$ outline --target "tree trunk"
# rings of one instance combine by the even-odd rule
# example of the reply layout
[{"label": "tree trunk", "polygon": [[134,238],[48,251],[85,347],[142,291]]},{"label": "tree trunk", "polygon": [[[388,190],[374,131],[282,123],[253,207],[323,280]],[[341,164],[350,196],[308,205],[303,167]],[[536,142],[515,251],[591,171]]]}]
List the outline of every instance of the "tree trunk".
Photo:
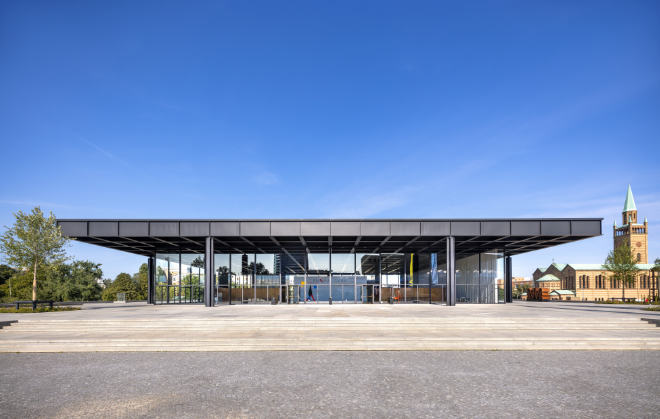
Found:
[{"label": "tree trunk", "polygon": [[37,300],[37,263],[35,260],[34,265],[33,275],[32,292],[32,300],[35,301]]},{"label": "tree trunk", "polygon": [[625,281],[626,280],[622,279],[622,303],[625,303]]}]

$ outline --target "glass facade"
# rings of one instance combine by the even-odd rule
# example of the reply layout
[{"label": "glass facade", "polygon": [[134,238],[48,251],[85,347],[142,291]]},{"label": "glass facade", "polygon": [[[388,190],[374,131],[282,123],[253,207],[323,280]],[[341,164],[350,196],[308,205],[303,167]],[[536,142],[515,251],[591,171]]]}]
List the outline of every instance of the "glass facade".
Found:
[{"label": "glass facade", "polygon": [[504,291],[503,287],[504,279],[504,255],[499,252],[489,252],[473,255],[456,260],[456,290],[457,302],[466,303],[496,303],[504,301]]},{"label": "glass facade", "polygon": [[333,302],[340,302],[345,303],[352,302],[356,302],[356,282],[355,259],[355,254],[350,253],[346,254],[333,253],[331,262],[332,274],[332,296]]},{"label": "glass facade", "polygon": [[214,296],[215,305],[229,303],[230,301],[230,254],[214,254],[214,275],[215,279]]},{"label": "glass facade", "polygon": [[255,267],[253,270],[255,274],[255,280],[256,302],[269,302],[275,300],[279,301],[280,297],[280,285],[281,281],[280,274],[280,258],[279,254],[255,254]]},{"label": "glass facade", "polygon": [[180,266],[182,278],[181,277],[179,292],[179,302],[195,303],[199,302],[203,302],[205,279],[205,258],[203,254],[192,254],[182,253],[180,256]]},{"label": "glass facade", "polygon": [[205,271],[204,266],[204,254],[171,253],[173,254],[157,254],[155,260],[156,264],[155,281],[155,303],[198,303],[203,302],[204,289],[205,285],[204,280]]},{"label": "glass facade", "polygon": [[256,291],[254,287],[253,268],[254,264],[255,254],[231,254],[230,257],[230,301],[238,303],[247,303],[256,299]]},{"label": "glass facade", "polygon": [[[446,253],[382,253],[378,254],[360,253],[305,253],[299,254],[281,253],[241,253],[223,254],[213,254],[212,298],[215,305],[276,302],[289,303],[315,303],[332,301],[336,303],[447,303],[447,268]],[[154,302],[159,304],[200,303],[204,301],[205,273],[205,254],[185,253],[158,253],[154,260]],[[455,262],[456,303],[496,303],[504,301],[504,253],[496,250],[459,258]]]},{"label": "glass facade", "polygon": [[356,280],[358,288],[359,301],[363,303],[372,303],[380,301],[379,284],[380,284],[379,267],[379,254],[368,254],[358,253],[356,256],[356,272],[357,276]]}]

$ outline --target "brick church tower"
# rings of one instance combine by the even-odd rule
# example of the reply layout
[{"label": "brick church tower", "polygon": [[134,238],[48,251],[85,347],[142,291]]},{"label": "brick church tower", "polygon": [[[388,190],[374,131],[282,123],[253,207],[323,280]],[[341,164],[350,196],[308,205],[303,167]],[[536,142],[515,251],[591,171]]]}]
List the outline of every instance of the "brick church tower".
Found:
[{"label": "brick church tower", "polygon": [[613,227],[614,245],[615,249],[622,245],[626,245],[630,246],[634,259],[639,263],[644,264],[648,263],[648,222],[646,217],[643,224],[637,224],[637,211],[634,199],[630,185],[629,184],[622,214],[623,226],[617,227],[615,222]]}]

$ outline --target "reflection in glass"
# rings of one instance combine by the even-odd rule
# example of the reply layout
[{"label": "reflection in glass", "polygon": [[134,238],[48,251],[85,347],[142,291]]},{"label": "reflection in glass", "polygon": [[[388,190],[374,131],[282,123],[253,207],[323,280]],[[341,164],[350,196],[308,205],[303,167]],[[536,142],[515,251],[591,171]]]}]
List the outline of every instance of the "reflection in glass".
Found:
[{"label": "reflection in glass", "polygon": [[181,256],[181,267],[182,277],[180,283],[180,287],[179,300],[183,302],[188,302],[190,303],[203,301],[205,267],[204,254],[189,254],[183,253]]},{"label": "reflection in glass", "polygon": [[256,254],[256,264],[253,268],[256,275],[256,296],[255,300],[260,302],[271,301],[274,299],[279,299],[279,287],[280,279],[279,275],[280,269],[280,254]]},{"label": "reflection in glass", "polygon": [[405,289],[404,269],[405,254],[380,254],[381,262],[380,261],[381,272],[381,278],[382,290],[381,297],[383,300],[395,302],[403,302],[406,296]]},{"label": "reflection in glass", "polygon": [[179,294],[180,277],[179,260],[179,254],[156,254],[155,299],[156,303],[172,303],[177,302]]},{"label": "reflection in glass", "polygon": [[230,254],[214,254],[214,268],[215,270],[214,275],[215,283],[214,296],[216,304],[229,303],[229,272]]},{"label": "reflection in glass", "polygon": [[231,284],[231,300],[232,302],[236,301],[240,303],[246,303],[254,298],[253,283],[253,271],[255,256],[254,254],[231,254],[231,274],[230,278]]},{"label": "reflection in glass", "polygon": [[333,253],[331,258],[332,276],[332,294],[333,302],[354,302],[356,299],[355,255],[351,253],[349,254]]},{"label": "reflection in glass", "polygon": [[307,255],[308,271],[306,281],[302,290],[304,294],[302,299],[306,302],[311,302],[328,301],[330,294],[329,283],[330,285],[330,255],[327,253],[311,253]]},{"label": "reflection in glass", "polygon": [[359,300],[364,303],[372,303],[380,301],[380,291],[379,287],[380,283],[379,272],[379,254],[370,254],[358,253],[356,256],[356,272],[357,276],[356,280],[358,288]]},{"label": "reflection in glass", "polygon": [[503,290],[498,285],[498,278],[502,279],[504,274],[503,265],[503,255],[499,252],[487,252],[485,253],[477,254],[462,258],[456,261],[456,294],[457,302],[474,303],[496,303],[503,300]]}]

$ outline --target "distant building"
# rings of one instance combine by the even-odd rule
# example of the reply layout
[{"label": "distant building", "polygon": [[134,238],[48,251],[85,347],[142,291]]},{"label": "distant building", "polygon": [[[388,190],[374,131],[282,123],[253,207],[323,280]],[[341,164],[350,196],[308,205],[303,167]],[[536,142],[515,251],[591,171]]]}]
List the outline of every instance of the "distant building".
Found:
[{"label": "distant building", "polygon": [[[533,274],[534,287],[549,288],[551,299],[561,300],[602,301],[622,299],[622,286],[621,281],[612,278],[612,273],[604,268],[601,264],[563,264],[553,263],[546,268],[537,268]],[[625,286],[625,297],[640,300],[653,297],[657,289],[658,279],[653,280],[651,269],[655,266],[648,263],[648,221],[646,217],[643,224],[637,224],[637,210],[631,189],[629,185],[622,214],[623,226],[613,225],[614,249],[626,244],[630,247],[637,264],[639,271],[634,284]]]},{"label": "distant building", "polygon": [[[534,281],[532,278],[520,277],[513,277],[512,280],[512,288],[515,289],[519,287],[521,288],[526,285],[530,287],[534,287]],[[498,279],[497,281],[498,287],[503,287],[504,285],[504,280],[502,279]]]}]

